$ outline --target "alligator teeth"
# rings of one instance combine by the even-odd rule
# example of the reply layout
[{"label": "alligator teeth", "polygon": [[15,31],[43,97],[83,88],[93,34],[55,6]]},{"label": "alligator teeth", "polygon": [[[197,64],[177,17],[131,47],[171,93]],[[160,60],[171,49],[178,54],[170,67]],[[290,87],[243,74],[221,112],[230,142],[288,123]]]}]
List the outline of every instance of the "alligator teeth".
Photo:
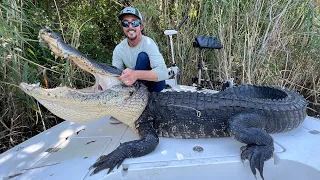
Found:
[{"label": "alligator teeth", "polygon": [[60,56],[55,55],[55,59],[56,61],[59,57]]},{"label": "alligator teeth", "polygon": [[35,84],[34,83],[31,89],[32,90],[33,90],[40,87],[40,82],[39,82]]}]

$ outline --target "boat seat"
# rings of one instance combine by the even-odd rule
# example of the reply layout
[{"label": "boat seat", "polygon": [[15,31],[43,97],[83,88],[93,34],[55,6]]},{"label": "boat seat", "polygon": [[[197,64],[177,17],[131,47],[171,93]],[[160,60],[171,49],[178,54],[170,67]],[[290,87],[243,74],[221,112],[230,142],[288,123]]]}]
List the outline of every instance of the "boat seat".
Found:
[{"label": "boat seat", "polygon": [[221,49],[223,47],[220,43],[216,37],[212,36],[196,36],[195,39],[194,43],[193,41],[193,46],[196,47],[200,48],[201,49]]}]

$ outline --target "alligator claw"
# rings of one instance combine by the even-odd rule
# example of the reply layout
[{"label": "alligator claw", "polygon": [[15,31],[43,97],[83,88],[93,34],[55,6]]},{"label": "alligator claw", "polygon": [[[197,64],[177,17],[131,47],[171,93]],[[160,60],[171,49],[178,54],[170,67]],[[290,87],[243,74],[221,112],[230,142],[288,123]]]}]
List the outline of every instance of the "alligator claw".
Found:
[{"label": "alligator claw", "polygon": [[93,165],[89,167],[89,170],[94,169],[94,170],[90,175],[90,176],[99,172],[102,170],[107,169],[109,169],[107,173],[108,175],[116,166],[118,169],[126,157],[124,153],[120,150],[117,149],[107,155],[100,156],[97,160]]},{"label": "alligator claw", "polygon": [[274,149],[274,147],[272,146],[266,146],[252,145],[249,145],[241,147],[241,160],[243,161],[246,159],[250,160],[249,161],[251,170],[255,177],[256,175],[256,170],[257,168],[260,173],[261,178],[264,179],[263,172],[264,162],[272,157]]}]

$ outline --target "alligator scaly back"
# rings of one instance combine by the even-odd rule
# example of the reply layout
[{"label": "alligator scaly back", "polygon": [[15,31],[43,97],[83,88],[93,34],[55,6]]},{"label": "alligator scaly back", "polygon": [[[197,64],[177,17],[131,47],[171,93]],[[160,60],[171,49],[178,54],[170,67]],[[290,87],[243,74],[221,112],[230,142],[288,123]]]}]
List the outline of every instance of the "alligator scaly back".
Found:
[{"label": "alligator scaly back", "polygon": [[[295,128],[300,125],[306,116],[306,108],[307,102],[302,96],[295,92],[285,88],[266,86],[244,85],[242,86],[228,89],[215,94],[190,92],[169,92],[153,93],[149,99],[149,103],[147,108],[148,114],[155,116],[153,124],[159,135],[164,137],[185,138],[199,138],[222,137],[229,136],[228,127],[228,123],[230,118],[238,114],[251,113],[259,114],[265,117],[265,122],[264,130],[269,133],[273,133],[284,132]],[[141,123],[138,120],[137,126]]]}]

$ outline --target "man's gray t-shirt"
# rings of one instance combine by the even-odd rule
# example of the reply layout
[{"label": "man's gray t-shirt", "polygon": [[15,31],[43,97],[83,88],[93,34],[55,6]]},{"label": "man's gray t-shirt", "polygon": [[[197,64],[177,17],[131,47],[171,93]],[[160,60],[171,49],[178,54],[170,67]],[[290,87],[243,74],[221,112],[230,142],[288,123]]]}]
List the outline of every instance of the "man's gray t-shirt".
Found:
[{"label": "man's gray t-shirt", "polygon": [[168,79],[168,70],[164,61],[164,59],[159,50],[155,42],[150,38],[146,36],[142,36],[142,40],[134,47],[131,47],[128,45],[127,38],[117,45],[113,52],[112,63],[112,65],[122,70],[126,67],[131,69],[135,69],[137,58],[139,53],[141,52],[145,52],[149,56],[150,64],[151,68],[157,73],[158,77],[158,81],[160,81]]}]

